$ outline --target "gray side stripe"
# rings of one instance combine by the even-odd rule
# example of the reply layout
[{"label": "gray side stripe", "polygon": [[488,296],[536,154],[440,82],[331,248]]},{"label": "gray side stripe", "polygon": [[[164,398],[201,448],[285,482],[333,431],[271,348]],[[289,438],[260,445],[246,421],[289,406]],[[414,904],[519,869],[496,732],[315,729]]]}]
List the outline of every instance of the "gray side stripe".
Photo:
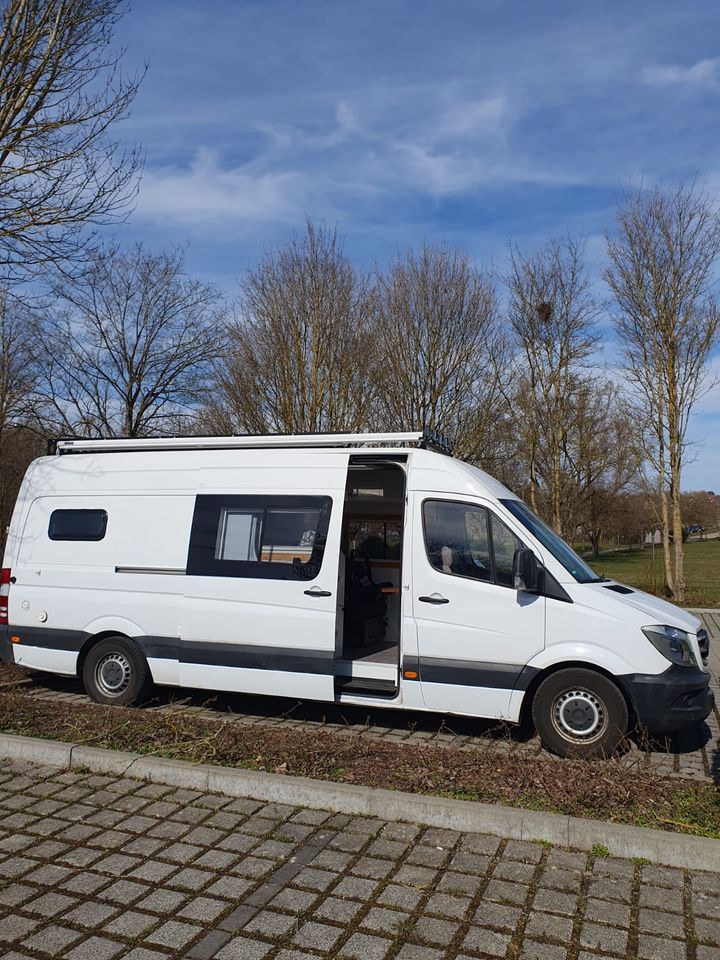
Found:
[{"label": "gray side stripe", "polygon": [[[235,643],[182,641],[177,638],[156,636],[134,638],[147,657],[177,660],[184,664],[214,665],[249,669],[270,670],[332,676],[334,672],[334,650],[309,650]],[[426,658],[404,657],[402,670],[417,672],[419,680],[432,683],[514,690],[526,690],[539,671],[535,668],[513,664],[462,661],[442,658]],[[20,635],[22,644],[49,649],[79,652],[90,635],[84,632],[42,627],[11,627],[8,633]]]}]

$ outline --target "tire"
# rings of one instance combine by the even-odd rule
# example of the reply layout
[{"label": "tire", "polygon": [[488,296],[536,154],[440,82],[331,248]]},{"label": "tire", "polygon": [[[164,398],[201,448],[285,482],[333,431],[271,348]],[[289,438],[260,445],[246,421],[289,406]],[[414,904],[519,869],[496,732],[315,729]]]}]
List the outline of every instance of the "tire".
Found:
[{"label": "tire", "polygon": [[542,681],[535,694],[532,705],[532,716],[535,727],[545,747],[559,756],[580,759],[612,756],[627,733],[629,717],[627,704],[619,688],[607,677],[592,670],[580,668],[567,668],[552,674]]},{"label": "tire", "polygon": [[140,649],[132,640],[122,636],[112,636],[104,639],[95,644],[86,656],[82,670],[82,676],[84,687],[88,695],[97,703],[127,706],[140,702],[147,697],[152,685],[152,678],[147,661]]}]

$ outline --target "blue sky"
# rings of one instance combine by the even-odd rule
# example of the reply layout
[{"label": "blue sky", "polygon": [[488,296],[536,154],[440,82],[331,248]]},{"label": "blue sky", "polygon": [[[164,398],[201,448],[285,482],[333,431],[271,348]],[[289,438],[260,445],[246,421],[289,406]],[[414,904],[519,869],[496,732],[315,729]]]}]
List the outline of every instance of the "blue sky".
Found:
[{"label": "blue sky", "polygon": [[[147,61],[149,70],[122,135],[145,146],[146,168],[137,206],[127,223],[113,232],[123,241],[142,239],[152,248],[187,242],[190,270],[233,293],[237,279],[266,250],[284,241],[309,216],[338,226],[352,258],[363,266],[387,262],[398,250],[427,241],[459,244],[479,262],[502,271],[509,239],[528,249],[548,234],[584,234],[591,270],[598,271],[615,204],[625,186],[699,177],[711,193],[720,195],[720,7],[716,0],[588,3],[520,0],[384,0],[305,2],[226,0],[137,0],[119,30],[129,68]],[[720,489],[720,390],[706,397],[692,425],[696,459],[686,469],[686,487]]]}]

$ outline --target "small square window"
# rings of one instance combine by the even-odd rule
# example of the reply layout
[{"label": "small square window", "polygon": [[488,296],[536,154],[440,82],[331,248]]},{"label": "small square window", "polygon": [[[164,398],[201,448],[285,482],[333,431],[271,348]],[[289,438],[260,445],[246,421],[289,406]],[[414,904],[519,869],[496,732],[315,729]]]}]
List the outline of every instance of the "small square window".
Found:
[{"label": "small square window", "polygon": [[57,541],[100,541],[105,537],[108,516],[106,510],[80,509],[60,509],[52,512],[50,519],[48,533],[49,539]]}]

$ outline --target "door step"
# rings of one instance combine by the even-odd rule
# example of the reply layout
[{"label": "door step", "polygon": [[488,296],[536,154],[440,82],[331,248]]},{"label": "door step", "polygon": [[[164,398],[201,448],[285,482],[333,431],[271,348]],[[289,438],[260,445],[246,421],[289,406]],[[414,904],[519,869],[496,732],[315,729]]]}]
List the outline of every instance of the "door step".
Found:
[{"label": "door step", "polygon": [[366,678],[347,676],[335,676],[335,694],[348,694],[378,697],[388,697],[393,698],[397,692],[397,685],[395,681],[372,678]]}]

